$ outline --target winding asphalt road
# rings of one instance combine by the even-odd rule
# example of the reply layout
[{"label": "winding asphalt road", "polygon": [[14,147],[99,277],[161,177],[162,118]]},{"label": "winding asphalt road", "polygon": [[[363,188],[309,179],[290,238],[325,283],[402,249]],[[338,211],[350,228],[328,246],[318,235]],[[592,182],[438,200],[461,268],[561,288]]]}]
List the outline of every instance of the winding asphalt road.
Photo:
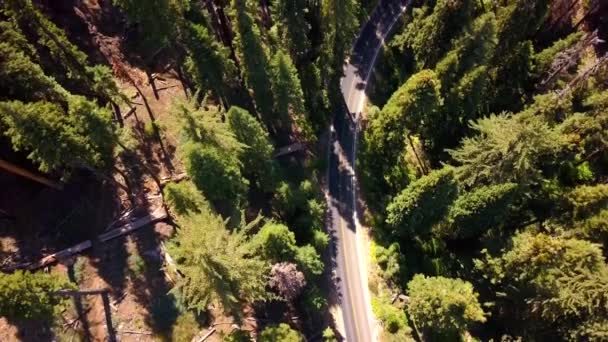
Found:
[{"label": "winding asphalt road", "polygon": [[370,74],[385,39],[405,9],[406,3],[410,0],[380,0],[369,19],[363,27],[355,43],[341,82],[341,88],[344,98],[344,109],[334,115],[331,127],[331,140],[329,152],[329,168],[328,172],[329,186],[330,230],[336,240],[336,275],[339,279],[338,283],[346,341],[356,341],[367,342],[376,340],[376,324],[372,313],[367,282],[367,271],[363,257],[366,252],[360,248],[357,233],[360,229],[357,212],[356,194],[357,188],[355,169],[358,121],[366,99],[365,91]]}]

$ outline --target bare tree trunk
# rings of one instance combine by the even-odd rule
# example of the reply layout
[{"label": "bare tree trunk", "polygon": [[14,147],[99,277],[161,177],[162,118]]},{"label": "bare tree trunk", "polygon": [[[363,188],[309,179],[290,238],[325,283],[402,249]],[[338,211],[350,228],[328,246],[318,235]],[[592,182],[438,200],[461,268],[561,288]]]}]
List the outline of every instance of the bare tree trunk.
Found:
[{"label": "bare tree trunk", "polygon": [[34,174],[34,173],[27,170],[16,165],[0,159],[0,168],[5,170],[16,175],[30,179],[39,183],[57,190],[63,190],[63,184],[51,180],[42,176]]},{"label": "bare tree trunk", "polygon": [[262,0],[260,1],[262,12],[262,18],[264,25],[266,28],[270,28],[271,26],[271,17],[270,19],[268,0]]},{"label": "bare tree trunk", "polygon": [[131,183],[127,175],[121,170],[118,167],[114,166],[113,169],[116,173],[121,174],[119,175],[123,178],[126,185],[123,187],[121,183],[116,181],[114,182],[117,184],[126,192],[129,199],[129,200],[133,206],[136,205],[136,201],[134,197],[133,196],[131,189],[132,189]]},{"label": "bare tree trunk", "polygon": [[116,334],[112,323],[111,310],[109,296],[108,292],[105,292],[101,294],[103,303],[106,323],[106,325],[108,337],[109,342],[116,342]]},{"label": "bare tree trunk", "polygon": [[574,25],[573,30],[576,31],[580,25],[581,24],[586,20],[587,20],[590,15],[595,11],[599,9],[600,2],[598,1],[593,1],[591,8],[587,11],[583,17]]},{"label": "bare tree trunk", "polygon": [[237,58],[236,59],[236,54],[235,49],[233,43],[233,38],[234,36],[231,27],[229,18],[226,15],[222,5],[217,7],[217,12],[221,28],[221,29],[226,40],[224,43],[225,46],[229,47],[230,51],[230,55],[231,59],[235,62],[237,69],[240,69],[240,64]]},{"label": "bare tree trunk", "polygon": [[153,122],[156,122],[155,117],[147,100],[147,99],[141,90],[133,79],[131,79],[131,84],[135,87],[137,92],[142,98],[142,100],[147,111],[149,115],[150,120]]},{"label": "bare tree trunk", "polygon": [[428,174],[428,170],[420,158],[412,141],[411,136],[410,134],[407,134],[407,139],[418,163],[420,168],[424,175],[426,175]]},{"label": "bare tree trunk", "polygon": [[120,127],[124,127],[124,122],[120,108],[117,103],[111,100],[111,102],[110,102],[114,110],[115,117]]},{"label": "bare tree trunk", "polygon": [[181,68],[181,64],[182,58],[177,58],[175,69],[179,80],[182,86],[183,91],[185,95],[186,99],[189,99],[189,95],[188,90],[190,87],[187,83]]},{"label": "bare tree trunk", "polygon": [[154,79],[151,74],[146,68],[145,72],[148,80],[148,82],[151,87],[153,91],[153,93],[156,99],[158,100],[159,98],[158,92]]},{"label": "bare tree trunk", "polygon": [[222,29],[220,20],[214,4],[212,0],[201,0],[204,6],[209,14],[211,18],[211,24],[214,30],[216,36],[218,40],[222,42],[225,46],[229,45],[228,37],[225,37],[224,31]]},{"label": "bare tree trunk", "polygon": [[[160,190],[161,188],[161,182],[157,175],[144,163],[139,160],[138,158],[134,158],[138,164],[144,168],[153,179],[157,185]],[[125,151],[133,156],[136,154],[119,141],[116,143]]]}]

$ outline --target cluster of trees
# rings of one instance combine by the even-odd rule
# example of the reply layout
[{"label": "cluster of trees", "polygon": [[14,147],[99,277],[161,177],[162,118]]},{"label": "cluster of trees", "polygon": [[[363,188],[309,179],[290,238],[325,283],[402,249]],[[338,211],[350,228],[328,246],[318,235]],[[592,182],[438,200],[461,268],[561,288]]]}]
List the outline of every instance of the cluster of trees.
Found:
[{"label": "cluster of trees", "polygon": [[[177,283],[172,292],[186,310],[202,313],[215,303],[237,316],[243,304],[271,300],[282,300],[288,303],[288,309],[302,312],[309,328],[321,324],[327,303],[318,285],[325,267],[321,259],[330,239],[324,231],[325,204],[314,184],[318,184],[315,157],[294,158],[281,164],[271,158],[276,147],[299,140],[313,146],[317,133],[324,129],[333,110],[340,106],[339,80],[343,61],[354,37],[361,11],[356,0],[315,2],[274,0],[265,2],[242,0],[222,1],[112,0],[112,13],[123,15],[127,25],[124,48],[138,57],[130,61],[145,71],[156,95],[152,74],[157,56],[168,57],[188,90],[189,100],[174,102],[170,115],[178,138],[177,154],[189,176],[189,180],[164,186],[163,195],[179,228],[168,249],[176,262]],[[32,0],[8,0],[0,5],[0,88],[0,132],[14,150],[26,156],[44,172],[66,175],[76,167],[102,172],[112,170],[116,145],[123,147],[121,128],[124,124],[119,105],[132,105],[120,91],[114,77],[128,81],[143,96],[138,84],[121,66],[122,61],[111,59],[112,70],[104,65],[93,65],[89,57],[47,15],[52,11]],[[260,335],[261,340],[303,340],[302,336],[285,325],[266,328]],[[51,297],[38,299],[40,311],[57,304]],[[156,138],[160,139],[159,128],[144,96]],[[266,218],[252,219],[243,215],[260,210]],[[182,317],[184,327],[192,326],[192,315]],[[36,297],[53,292],[47,288],[36,292]],[[2,280],[13,283],[15,279],[2,276]]]},{"label": "cluster of trees", "polygon": [[[364,187],[374,213],[373,224],[378,242],[385,246],[376,249],[378,263],[386,280],[409,295],[408,318],[426,340],[457,339],[472,327],[483,338],[522,338],[526,340],[605,340],[608,318],[605,293],[608,193],[606,184],[608,155],[608,67],[592,44],[594,33],[565,13],[570,20],[561,20],[559,29],[551,18],[561,15],[553,2],[540,0],[508,0],[493,2],[436,0],[413,9],[385,55],[392,68],[403,72],[400,85],[394,84],[392,96],[374,96],[381,108],[371,108],[363,143],[362,171]],[[593,1],[581,3],[579,9],[590,16],[597,5]],[[392,73],[387,79],[398,79]]]},{"label": "cluster of trees", "polygon": [[20,151],[42,171],[66,174],[75,167],[86,167],[103,171],[111,166],[116,137],[112,125],[113,112],[108,108],[115,108],[124,98],[119,91],[109,68],[101,65],[91,65],[85,53],[67,39],[65,32],[59,28],[28,0],[4,1],[0,9],[0,73],[4,81],[0,87],[0,129],[3,141],[7,141],[13,150]]},{"label": "cluster of trees", "polygon": [[[187,102],[176,102],[173,112],[181,138],[178,151],[191,179],[164,186],[164,197],[171,210],[179,228],[168,248],[176,263],[177,283],[172,291],[183,307],[199,314],[207,311],[211,305],[219,305],[227,312],[239,316],[243,304],[275,300],[285,301],[290,309],[301,310],[313,323],[318,321],[327,304],[317,285],[325,266],[320,257],[327,247],[329,238],[323,230],[324,205],[317,190],[313,188],[309,180],[301,179],[299,184],[283,176],[284,168],[272,158],[272,147],[266,127],[245,109],[233,105],[226,113],[206,98],[200,104],[195,97]],[[251,208],[249,201],[269,197],[269,208],[264,211],[268,218],[247,219],[242,212]]]},{"label": "cluster of trees", "polygon": [[[154,6],[143,0],[115,0],[114,4],[124,13],[137,32],[132,45],[145,57],[153,56],[160,50],[170,50],[179,65],[184,65],[190,85],[212,95],[225,109],[234,105],[246,108],[264,123],[268,131],[283,145],[293,139],[315,142],[315,133],[324,128],[332,108],[339,105],[339,91],[330,99],[327,89],[338,89],[343,62],[358,24],[358,5],[354,0],[319,2],[293,1],[274,1],[259,3],[243,0],[202,2],[158,0]],[[344,13],[340,17],[333,13]]]},{"label": "cluster of trees", "polygon": [[15,273],[0,276],[0,316],[5,317],[11,320],[22,320],[51,321],[64,302],[66,298],[57,294],[57,290],[68,289],[72,287],[69,283],[67,279],[54,274],[34,273],[19,271],[13,272]]},{"label": "cluster of trees", "polygon": [[[112,2],[126,17],[129,24],[137,34],[129,36],[128,42],[141,57],[147,75],[159,51],[170,51],[178,70],[190,87],[209,94],[225,108],[236,105],[247,109],[263,122],[278,144],[282,145],[296,139],[314,143],[315,133],[325,128],[331,110],[339,104],[339,90],[330,100],[328,89],[337,89],[343,61],[358,24],[359,7],[355,1],[293,2],[276,1],[259,4],[248,1],[211,1],[201,2],[158,0],[153,4],[139,0],[116,0]],[[117,139],[111,124],[112,118],[123,124],[118,105],[124,101],[108,67],[92,64],[86,54],[68,39],[64,31],[54,23],[30,0],[11,0],[3,3],[0,18],[2,41],[2,62],[0,69],[5,80],[2,85],[1,112],[2,131],[14,149],[26,155],[44,172],[66,173],[71,168],[82,166],[101,170],[111,166],[114,146]]]}]

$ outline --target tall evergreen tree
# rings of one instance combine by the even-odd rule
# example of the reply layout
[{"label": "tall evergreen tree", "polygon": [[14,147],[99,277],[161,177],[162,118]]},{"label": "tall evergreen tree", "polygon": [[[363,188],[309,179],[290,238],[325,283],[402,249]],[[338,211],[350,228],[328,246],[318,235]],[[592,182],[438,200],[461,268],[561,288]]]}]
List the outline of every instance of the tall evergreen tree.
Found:
[{"label": "tall evergreen tree", "polygon": [[440,130],[433,130],[433,139],[436,143],[433,153],[438,155],[445,147],[453,147],[462,135],[467,121],[478,117],[487,113],[488,107],[489,84],[487,63],[491,57],[497,43],[496,32],[496,21],[493,13],[486,13],[473,21],[470,28],[465,29],[464,33],[453,42],[453,48],[438,62],[435,70],[441,82],[444,101],[445,121]]},{"label": "tall evergreen tree", "polygon": [[178,100],[173,103],[172,110],[172,116],[176,118],[177,125],[174,128],[177,134],[181,139],[181,144],[186,144],[189,142],[199,143],[216,146],[227,154],[241,153],[245,147],[237,138],[231,129],[230,125],[223,120],[223,113],[220,108],[211,104],[207,104],[205,99],[200,105],[195,96],[188,101]]},{"label": "tall evergreen tree", "polygon": [[275,111],[282,122],[284,127],[288,127],[293,120],[302,136],[307,141],[312,143],[315,140],[314,133],[308,120],[307,112],[304,103],[304,97],[297,71],[290,57],[282,51],[278,51],[274,56],[271,62],[272,74],[273,92],[275,96]]},{"label": "tall evergreen tree", "polygon": [[475,6],[475,2],[470,0],[438,0],[433,8],[425,6],[421,9],[414,10],[414,18],[405,29],[402,37],[396,37],[397,41],[401,41],[401,44],[412,49],[419,69],[432,68],[446,52],[452,48],[451,40],[470,23]]},{"label": "tall evergreen tree", "polygon": [[491,116],[470,124],[471,128],[479,133],[478,135],[464,139],[460,148],[450,151],[451,156],[461,165],[456,172],[458,178],[466,185],[503,183],[512,181],[521,184],[530,184],[538,181],[540,174],[539,167],[543,157],[550,157],[560,150],[563,141],[560,135],[541,118],[533,113],[523,112],[512,116],[504,114]]},{"label": "tall evergreen tree", "polygon": [[441,220],[447,211],[448,207],[457,195],[457,188],[453,176],[453,168],[446,167],[440,170],[434,171],[428,175],[424,176],[412,183],[393,199],[386,209],[387,213],[387,217],[386,221],[393,234],[400,237],[414,237],[418,235],[428,235],[433,224]]},{"label": "tall evergreen tree", "polygon": [[275,26],[279,32],[279,38],[286,43],[287,49],[292,57],[296,62],[307,54],[311,48],[311,43],[308,36],[311,28],[309,23],[306,19],[306,15],[309,11],[307,2],[303,0],[272,0],[272,12],[276,22]]},{"label": "tall evergreen tree", "polygon": [[6,4],[7,12],[22,29],[34,33],[37,39],[35,45],[37,50],[44,50],[43,55],[51,58],[38,58],[43,69],[56,79],[67,89],[76,94],[84,95],[91,99],[99,99],[104,104],[110,101],[117,102],[126,101],[125,96],[119,90],[112,76],[109,68],[100,65],[90,66],[88,62],[87,55],[69,40],[65,32],[50,20],[28,0],[8,0]]},{"label": "tall evergreen tree", "polygon": [[155,0],[149,1],[143,0],[113,0],[113,3],[124,12],[132,25],[136,25],[139,31],[138,40],[138,47],[143,50],[144,56],[144,60],[148,58],[159,49],[170,45],[175,38],[178,32],[177,27],[184,9],[182,6],[187,5],[188,1],[160,0]]},{"label": "tall evergreen tree", "polygon": [[439,116],[442,99],[440,95],[440,84],[432,70],[423,70],[410,78],[393,94],[380,113],[370,117],[369,127],[365,135],[364,147],[367,155],[365,163],[369,165],[373,175],[380,180],[375,182],[380,189],[390,189],[394,192],[400,190],[402,184],[400,171],[403,167],[403,157],[408,139],[411,143],[410,132],[419,134],[424,138],[432,136],[432,131],[437,129],[443,123],[436,118]]},{"label": "tall evergreen tree", "polygon": [[465,239],[477,237],[496,225],[501,224],[504,217],[508,214],[509,210],[508,206],[514,197],[517,185],[512,183],[507,183],[490,186],[476,188],[474,191],[460,195],[450,207],[446,218],[446,222],[438,225],[433,229],[434,233],[444,237],[455,239]]},{"label": "tall evergreen tree", "polygon": [[30,57],[23,52],[6,43],[2,42],[0,45],[0,53],[3,57],[0,61],[0,76],[4,81],[0,87],[2,90],[0,97],[5,100],[14,99],[25,101],[47,100],[53,102],[65,102],[69,92],[64,89],[51,77],[47,76],[39,65],[30,59]]},{"label": "tall evergreen tree", "polygon": [[176,286],[171,290],[185,307],[200,312],[206,311],[210,304],[221,304],[224,311],[236,313],[240,308],[240,303],[248,303],[269,298],[266,288],[268,267],[268,263],[255,254],[248,236],[252,227],[260,221],[255,220],[232,231],[226,228],[224,218],[205,210],[198,214],[179,217],[178,221],[180,228],[169,245],[169,250],[177,264],[177,268],[183,276],[177,277]]},{"label": "tall evergreen tree", "polygon": [[350,45],[354,38],[359,24],[357,16],[358,0],[329,0],[321,2],[321,30],[323,33],[323,39],[318,66],[323,79],[324,88],[328,90],[328,95],[330,98],[330,103],[333,108],[339,108],[341,105],[341,94],[339,86],[339,82],[343,72],[343,64],[346,57],[349,52]]},{"label": "tall evergreen tree", "polygon": [[244,176],[248,178],[251,184],[256,184],[259,189],[270,192],[275,189],[278,173],[277,166],[273,159],[273,153],[274,149],[270,142],[266,129],[246,110],[236,106],[232,106],[227,114],[227,120],[232,131],[235,135],[239,142],[247,146],[239,154],[239,159],[242,164],[242,172]]},{"label": "tall evergreen tree", "polygon": [[197,187],[204,195],[208,199],[223,213],[230,214],[234,209],[239,208],[246,196],[249,183],[248,180],[242,177],[239,166],[239,162],[234,154],[230,154],[223,150],[211,145],[204,145],[200,143],[189,143],[184,148],[184,152],[186,168],[194,183]]},{"label": "tall evergreen tree", "polygon": [[456,339],[472,324],[478,322],[482,323],[486,321],[483,309],[478,301],[478,296],[471,283],[462,280],[442,277],[427,277],[423,275],[417,275],[407,284],[410,302],[407,310],[417,326],[421,328],[425,339],[433,340]]},{"label": "tall evergreen tree", "polygon": [[199,89],[206,91],[210,91],[227,106],[227,105],[233,102],[229,99],[229,90],[232,84],[237,81],[236,68],[229,56],[229,51],[212,37],[206,27],[201,24],[189,23],[187,27],[188,33],[187,48],[189,56],[186,62],[188,70],[193,77],[195,82]]},{"label": "tall evergreen tree", "polygon": [[53,317],[57,312],[61,303],[65,300],[54,292],[71,287],[67,280],[60,277],[54,274],[48,274],[40,272],[34,273],[18,270],[11,274],[0,274],[0,315],[12,321],[27,320],[46,320],[51,321]]},{"label": "tall evergreen tree", "polygon": [[106,110],[100,109],[91,102],[81,97],[71,95],[68,99],[68,111],[66,112],[60,105],[43,101],[26,103],[15,101],[0,102],[0,126],[5,135],[9,138],[14,150],[22,150],[28,154],[28,158],[38,164],[41,171],[68,170],[73,167],[83,166],[102,168],[110,166],[115,138],[110,126],[110,113]]},{"label": "tall evergreen tree", "polygon": [[[524,232],[514,236],[510,245],[501,255],[494,257],[487,255],[484,259],[476,261],[476,265],[490,282],[496,286],[495,290],[505,294],[512,311],[517,312],[509,317],[519,317],[518,326],[524,329],[523,333],[543,333],[543,329],[557,323],[560,330],[567,335],[569,331],[576,333],[580,324],[595,320],[599,317],[604,317],[608,312],[606,293],[608,286],[608,270],[601,249],[598,245],[583,240],[558,238],[543,234]],[[536,308],[531,311],[530,306]]]},{"label": "tall evergreen tree", "polygon": [[242,76],[247,86],[253,93],[253,97],[258,113],[270,130],[274,131],[274,122],[275,118],[273,106],[273,97],[269,72],[270,69],[269,64],[268,53],[261,36],[260,30],[254,19],[254,14],[253,5],[247,0],[232,0],[231,5],[231,13],[235,27],[235,44],[236,54],[241,64],[241,68]]}]

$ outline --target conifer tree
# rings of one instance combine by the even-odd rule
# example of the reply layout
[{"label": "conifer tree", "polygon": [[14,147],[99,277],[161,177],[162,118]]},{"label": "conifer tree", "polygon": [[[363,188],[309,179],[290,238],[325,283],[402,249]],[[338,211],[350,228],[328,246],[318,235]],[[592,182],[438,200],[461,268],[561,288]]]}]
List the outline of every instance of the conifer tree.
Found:
[{"label": "conifer tree", "polygon": [[64,299],[54,292],[59,290],[71,287],[67,280],[60,277],[54,274],[47,274],[42,272],[34,273],[18,270],[11,274],[0,273],[0,315],[10,320],[51,320]]},{"label": "conifer tree", "polygon": [[9,99],[27,101],[45,100],[53,102],[65,102],[69,93],[52,78],[47,76],[39,65],[23,52],[6,43],[2,42],[0,45],[0,53],[3,57],[0,61],[0,76],[4,81],[0,86],[2,90],[0,97],[5,100]]},{"label": "conifer tree", "polygon": [[[502,255],[494,256],[487,255],[482,259],[476,261],[476,267],[483,272],[485,277],[504,294],[517,314],[511,317],[520,317],[520,324],[531,332],[539,331],[556,323],[567,336],[568,330],[580,333],[578,329],[581,324],[594,321],[598,317],[605,317],[608,311],[606,291],[608,287],[608,270],[600,246],[583,240],[555,237],[540,233],[523,232],[514,236],[509,247],[504,250]],[[531,303],[537,308],[531,312],[528,307]]]},{"label": "conifer tree", "polygon": [[369,126],[365,135],[364,147],[367,154],[365,162],[370,166],[371,174],[378,178],[375,182],[380,189],[390,189],[394,192],[400,190],[401,171],[404,163],[402,159],[410,132],[418,133],[424,138],[433,136],[431,131],[439,129],[443,122],[437,119],[439,115],[442,101],[440,93],[440,84],[432,70],[423,70],[410,78],[396,91],[378,114],[371,116]]},{"label": "conifer tree", "polygon": [[304,139],[308,142],[314,142],[315,137],[307,117],[308,117],[304,102],[304,97],[297,71],[290,57],[282,51],[278,51],[274,56],[271,62],[272,74],[273,92],[275,96],[275,111],[280,119],[283,123],[283,127],[288,128],[293,118]]},{"label": "conifer tree", "polygon": [[412,21],[406,28],[402,37],[396,37],[397,41],[401,41],[401,44],[410,47],[413,51],[419,69],[432,68],[439,60],[443,55],[451,49],[451,40],[468,25],[472,18],[472,14],[475,7],[475,2],[470,0],[438,0],[433,7],[425,7],[414,10],[414,17]]},{"label": "conifer tree", "polygon": [[341,99],[341,94],[339,86],[339,82],[343,72],[343,63],[350,50],[350,45],[354,38],[359,24],[357,16],[358,0],[329,0],[321,2],[321,29],[323,33],[323,38],[318,66],[323,80],[324,88],[327,89],[331,107],[334,108],[339,108]]},{"label": "conifer tree", "polygon": [[463,332],[472,324],[478,322],[482,323],[486,321],[483,309],[478,301],[478,296],[471,283],[462,280],[442,277],[428,277],[418,274],[407,284],[410,301],[407,311],[417,325],[422,329],[424,337],[432,340],[439,339],[453,339],[458,338],[458,334]]},{"label": "conifer tree", "polygon": [[392,200],[386,209],[387,215],[386,221],[393,234],[400,237],[413,237],[417,235],[428,235],[433,224],[439,221],[444,216],[447,211],[448,207],[457,195],[457,188],[453,176],[453,169],[449,167],[444,168],[430,173],[413,182]]},{"label": "conifer tree", "polygon": [[127,16],[132,25],[137,25],[139,30],[138,44],[145,54],[144,59],[149,57],[159,49],[170,45],[177,33],[177,29],[181,14],[183,10],[182,6],[188,3],[183,1],[161,0],[144,1],[140,0],[113,0],[113,3],[123,11]]},{"label": "conifer tree", "polygon": [[474,191],[463,194],[458,197],[450,207],[445,223],[440,224],[432,230],[440,236],[455,239],[462,239],[475,238],[482,234],[487,230],[502,223],[503,218],[510,212],[508,206],[513,199],[517,185],[512,183],[508,183],[484,187],[478,187]]},{"label": "conifer tree", "polygon": [[242,164],[242,172],[244,176],[248,178],[251,184],[256,184],[258,188],[267,191],[273,191],[276,185],[278,173],[277,166],[273,159],[273,147],[270,142],[268,133],[264,127],[246,110],[236,106],[232,106],[227,114],[227,120],[230,128],[239,142],[246,146],[239,154],[239,159]]},{"label": "conifer tree", "polygon": [[189,143],[184,148],[184,152],[186,168],[194,183],[207,199],[214,203],[218,209],[225,208],[224,213],[229,213],[240,206],[245,198],[249,183],[246,179],[242,177],[239,166],[239,162],[235,155],[231,154],[212,145],[206,145],[199,143]]},{"label": "conifer tree", "polygon": [[237,58],[240,60],[242,76],[247,86],[253,93],[253,97],[258,114],[262,117],[269,130],[273,131],[275,117],[273,107],[273,97],[269,72],[270,68],[269,66],[268,53],[261,36],[260,30],[254,19],[253,12],[253,5],[249,3],[249,0],[232,0],[231,5],[231,15],[233,20],[235,32],[235,47]]},{"label": "conifer tree", "polygon": [[4,135],[9,138],[14,150],[22,150],[28,154],[28,158],[38,164],[41,171],[48,172],[54,170],[68,170],[73,167],[84,166],[96,168],[103,168],[110,165],[115,137],[110,128],[110,113],[106,110],[100,109],[91,102],[81,97],[71,95],[68,99],[68,112],[64,111],[62,107],[56,104],[44,101],[25,103],[18,101],[0,102],[0,127],[3,127]]},{"label": "conifer tree", "polygon": [[282,324],[267,327],[261,331],[259,339],[260,342],[276,342],[280,341],[289,342],[301,342],[305,340],[299,332],[291,328],[286,323],[280,323]]},{"label": "conifer tree", "polygon": [[444,111],[448,114],[442,119],[447,122],[440,127],[445,129],[432,131],[433,139],[436,143],[434,154],[440,153],[446,147],[452,147],[460,138],[467,122],[484,114],[487,110],[487,98],[489,94],[488,62],[491,57],[497,43],[496,32],[496,23],[494,14],[490,12],[475,19],[470,26],[453,44],[453,48],[438,62],[435,70],[442,86],[442,95],[444,99]]},{"label": "conifer tree", "polygon": [[479,133],[475,136],[465,138],[459,148],[449,152],[454,160],[461,165],[456,172],[457,178],[466,185],[483,184],[492,184],[508,182],[513,182],[521,184],[529,184],[539,181],[539,167],[543,157],[550,157],[562,147],[562,139],[555,129],[548,126],[546,122],[532,112],[523,112],[512,116],[504,114],[491,116],[471,123],[471,128]]},{"label": "conifer tree", "polygon": [[50,75],[55,78],[66,88],[74,93],[101,100],[104,104],[110,101],[115,102],[126,101],[125,96],[119,90],[112,76],[109,68],[100,65],[90,66],[87,59],[87,55],[69,40],[65,32],[57,26],[35,7],[31,0],[10,0],[6,2],[7,11],[19,26],[36,34],[38,39],[35,45],[43,47],[51,60],[39,58],[44,70],[50,70],[55,71]]},{"label": "conifer tree", "polygon": [[228,230],[223,218],[203,209],[201,213],[178,217],[179,229],[169,245],[169,251],[177,264],[177,268],[184,277],[177,277],[176,285],[172,291],[186,308],[200,312],[205,312],[210,304],[221,304],[223,309],[228,312],[235,312],[241,309],[239,304],[268,299],[269,295],[266,291],[268,264],[254,253],[248,235],[252,227],[258,224],[259,220],[255,220],[232,231]]},{"label": "conifer tree", "polygon": [[207,28],[201,24],[189,23],[187,27],[188,37],[187,44],[187,48],[189,56],[186,62],[188,70],[193,77],[198,88],[204,91],[210,91],[227,106],[231,101],[229,97],[229,89],[231,84],[235,82],[237,78],[235,65],[229,57],[229,51],[212,37]]},{"label": "conifer tree", "polygon": [[311,28],[305,17],[309,10],[306,1],[302,0],[272,0],[272,12],[276,22],[275,25],[279,31],[279,37],[282,41],[286,42],[286,46],[293,60],[297,62],[301,58],[311,49],[311,43],[308,35]]},{"label": "conifer tree", "polygon": [[190,142],[212,145],[217,147],[229,154],[240,153],[246,148],[236,137],[229,124],[223,121],[223,113],[219,107],[207,103],[206,98],[199,104],[197,100],[197,96],[193,96],[192,98],[186,101],[182,100],[178,100],[173,103],[172,110],[172,114],[176,119],[177,124],[174,128],[177,134],[181,139],[181,143],[186,144]]}]

